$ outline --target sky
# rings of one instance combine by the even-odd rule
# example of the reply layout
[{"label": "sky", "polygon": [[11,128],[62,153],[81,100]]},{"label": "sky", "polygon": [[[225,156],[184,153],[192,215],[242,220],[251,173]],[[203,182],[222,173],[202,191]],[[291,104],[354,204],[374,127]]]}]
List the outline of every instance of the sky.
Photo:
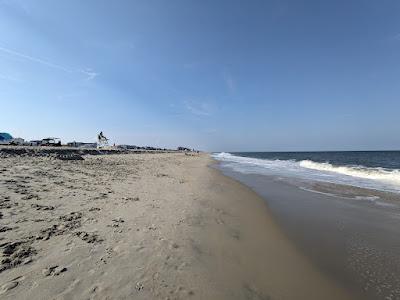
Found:
[{"label": "sky", "polygon": [[30,140],[52,136],[61,138],[63,142],[76,141],[94,142],[100,129],[113,143],[167,147],[185,146],[208,151],[276,151],[367,150],[400,149],[400,1],[394,0],[293,0],[249,1],[225,0],[115,1],[93,0],[0,0],[0,131]]}]

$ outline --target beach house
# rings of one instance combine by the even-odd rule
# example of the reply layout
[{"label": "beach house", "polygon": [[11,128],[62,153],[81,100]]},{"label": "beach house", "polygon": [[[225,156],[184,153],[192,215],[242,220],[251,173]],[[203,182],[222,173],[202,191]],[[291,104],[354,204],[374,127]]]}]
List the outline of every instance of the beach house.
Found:
[{"label": "beach house", "polygon": [[24,143],[24,139],[20,138],[14,138],[8,133],[0,133],[0,144],[5,145],[21,145]]},{"label": "beach house", "polygon": [[8,133],[0,133],[0,143],[7,143],[7,144],[14,138]]}]

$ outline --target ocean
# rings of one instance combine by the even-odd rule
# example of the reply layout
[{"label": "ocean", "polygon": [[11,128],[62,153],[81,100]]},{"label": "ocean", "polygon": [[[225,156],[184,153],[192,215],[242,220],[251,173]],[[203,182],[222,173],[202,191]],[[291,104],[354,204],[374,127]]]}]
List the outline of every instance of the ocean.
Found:
[{"label": "ocean", "polygon": [[389,192],[400,193],[400,151],[341,151],[339,152],[248,152],[214,153],[212,157],[221,162],[222,167],[239,173],[278,176],[284,178],[308,181],[325,182],[347,185]]},{"label": "ocean", "polygon": [[274,219],[283,231],[300,251],[310,259],[320,271],[329,275],[346,288],[360,295],[357,299],[400,299],[400,211],[400,151],[376,151],[374,152],[248,152],[214,153],[213,157],[220,163],[215,167],[225,174],[246,185],[263,198]]}]

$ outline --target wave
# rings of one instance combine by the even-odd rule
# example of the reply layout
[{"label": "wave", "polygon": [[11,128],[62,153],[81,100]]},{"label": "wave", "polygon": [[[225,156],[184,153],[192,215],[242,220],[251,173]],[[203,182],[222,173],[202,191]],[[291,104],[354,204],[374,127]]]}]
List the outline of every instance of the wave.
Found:
[{"label": "wave", "polygon": [[217,153],[212,156],[220,161],[229,162],[239,163],[245,166],[261,167],[266,169],[270,169],[274,170],[279,169],[290,169],[295,167],[296,162],[292,160],[272,160],[256,158],[239,156],[234,155],[230,153],[223,152]]},{"label": "wave", "polygon": [[369,168],[361,166],[336,166],[329,163],[320,163],[309,160],[304,160],[299,162],[300,166],[306,168],[321,171],[332,172],[350,176],[360,178],[375,180],[383,181],[395,184],[400,185],[400,174],[399,170],[388,170],[381,168]]},{"label": "wave", "polygon": [[372,168],[363,166],[345,165],[335,165],[328,163],[317,162],[310,160],[302,160],[298,161],[294,160],[265,159],[239,156],[223,152],[221,153],[216,153],[212,156],[218,160],[224,162],[225,166],[229,167],[235,171],[243,173],[249,173],[265,175],[275,175],[302,178],[308,180],[322,181],[383,190],[400,192],[400,170],[396,169]]}]

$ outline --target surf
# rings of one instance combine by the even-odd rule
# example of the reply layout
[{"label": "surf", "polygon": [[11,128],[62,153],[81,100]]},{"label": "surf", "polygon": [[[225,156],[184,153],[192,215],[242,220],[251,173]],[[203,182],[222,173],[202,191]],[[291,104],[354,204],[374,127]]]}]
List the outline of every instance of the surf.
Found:
[{"label": "surf", "polygon": [[308,160],[304,160],[299,162],[300,166],[309,169],[330,172],[361,178],[382,181],[398,185],[400,186],[400,171],[396,169],[394,170],[389,170],[381,168],[369,168],[362,166],[336,166],[329,163],[320,163]]},{"label": "surf", "polygon": [[390,169],[379,167],[373,168],[360,165],[337,165],[327,162],[319,162],[308,159],[299,160],[293,159],[270,159],[242,156],[226,152],[214,153],[213,157],[217,160],[222,162],[234,171],[247,174],[274,175],[299,178],[305,180],[319,181],[349,185],[360,187],[400,193],[400,169]]}]

